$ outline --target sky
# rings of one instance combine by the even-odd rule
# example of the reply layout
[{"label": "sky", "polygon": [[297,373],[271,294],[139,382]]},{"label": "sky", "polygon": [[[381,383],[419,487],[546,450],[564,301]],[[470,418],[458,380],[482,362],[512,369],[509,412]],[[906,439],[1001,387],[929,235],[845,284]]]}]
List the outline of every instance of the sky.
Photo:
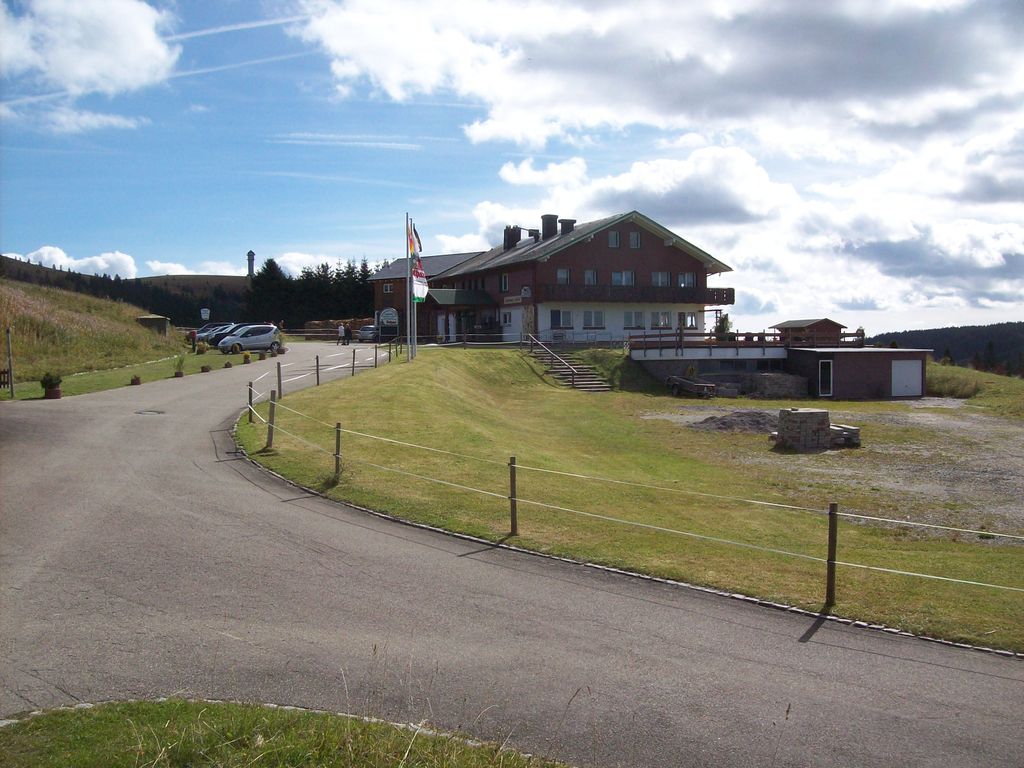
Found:
[{"label": "sky", "polygon": [[405,214],[414,218],[426,254],[481,250],[499,243],[505,224],[536,228],[545,212],[582,222],[637,209],[734,268],[708,284],[737,289],[730,313],[735,329],[758,330],[788,319],[828,317],[867,333],[1024,320],[1024,2],[1020,0],[700,0],[531,0],[428,3],[421,0],[2,0],[0,21],[0,252],[35,262],[124,277],[185,273],[244,274],[249,249],[296,275],[304,266],[366,259],[372,264],[403,256]]}]

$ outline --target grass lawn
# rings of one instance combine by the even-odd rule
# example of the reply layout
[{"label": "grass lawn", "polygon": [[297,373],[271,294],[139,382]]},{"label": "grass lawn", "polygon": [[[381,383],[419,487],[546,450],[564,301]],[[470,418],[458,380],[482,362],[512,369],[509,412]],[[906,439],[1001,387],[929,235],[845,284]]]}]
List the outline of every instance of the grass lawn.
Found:
[{"label": "grass lawn", "polygon": [[[620,370],[619,383],[631,390],[591,395],[553,385],[533,361],[516,351],[422,349],[414,363],[388,367],[288,396],[280,410],[274,450],[265,450],[266,426],[239,423],[239,441],[255,459],[301,484],[336,498],[424,523],[493,540],[505,539],[509,530],[509,457],[516,456],[519,535],[512,543],[535,550],[715,587],[819,611],[824,599],[824,563],[757,549],[773,549],[815,558],[826,557],[828,502],[838,502],[842,511],[905,518],[958,520],[959,509],[936,510],[930,499],[858,482],[838,482],[808,471],[792,472],[789,457],[769,451],[764,435],[698,432],[647,414],[678,408],[680,403],[633,371]],[[834,613],[960,641],[1024,651],[1024,594],[840,567]],[[840,521],[839,561],[1024,588],[1024,547],[967,536],[951,537]],[[804,467],[839,466],[869,473],[884,470],[885,448],[930,439],[906,429],[872,423],[864,437],[880,450],[834,452],[800,457]],[[333,477],[334,422],[348,430],[451,451],[459,455],[429,451],[345,433],[342,440],[343,472],[337,484]],[[896,403],[843,403],[843,409],[869,413],[907,407]],[[609,522],[594,514],[692,534],[703,538]],[[769,409],[793,404],[734,400],[729,406]],[[811,508],[812,512],[749,504],[739,498]],[[712,539],[727,539],[750,547],[725,544]]]},{"label": "grass lawn", "polygon": [[170,700],[162,702],[109,703],[86,709],[52,711],[0,729],[0,764],[13,768],[113,768],[209,766],[220,768],[341,768],[393,768],[403,766],[423,768],[482,768],[489,766],[508,768],[555,768],[555,762],[526,757],[493,744],[471,745],[455,735],[436,735],[348,717],[239,704],[218,704]]}]

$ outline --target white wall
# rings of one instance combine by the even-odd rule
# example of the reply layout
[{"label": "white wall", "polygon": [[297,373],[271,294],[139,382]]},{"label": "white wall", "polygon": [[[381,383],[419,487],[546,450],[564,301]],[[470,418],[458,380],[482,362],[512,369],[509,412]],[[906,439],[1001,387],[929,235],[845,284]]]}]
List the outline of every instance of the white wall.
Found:
[{"label": "white wall", "polygon": [[[612,303],[608,304],[564,302],[548,302],[537,305],[538,334],[541,339],[550,338],[552,330],[550,326],[550,310],[567,310],[572,312],[574,338],[581,339],[586,334],[597,334],[601,338],[619,338],[653,331],[650,326],[650,313],[656,311],[668,311],[673,325],[663,330],[678,330],[679,312],[697,312],[697,332],[704,332],[704,316],[701,305],[672,304],[644,304]],[[584,311],[594,311],[599,310],[604,312],[604,329],[583,329]],[[624,329],[624,315],[625,311],[643,311],[645,329]]]}]

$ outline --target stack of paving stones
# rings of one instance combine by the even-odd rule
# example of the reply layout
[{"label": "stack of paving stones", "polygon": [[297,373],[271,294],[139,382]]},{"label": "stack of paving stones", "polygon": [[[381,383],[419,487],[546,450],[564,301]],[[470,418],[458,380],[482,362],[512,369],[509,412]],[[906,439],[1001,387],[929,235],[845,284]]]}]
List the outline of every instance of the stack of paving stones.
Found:
[{"label": "stack of paving stones", "polygon": [[802,452],[825,450],[830,449],[832,438],[832,431],[830,427],[829,412],[821,409],[799,408],[780,409],[778,433],[775,433],[777,446]]}]

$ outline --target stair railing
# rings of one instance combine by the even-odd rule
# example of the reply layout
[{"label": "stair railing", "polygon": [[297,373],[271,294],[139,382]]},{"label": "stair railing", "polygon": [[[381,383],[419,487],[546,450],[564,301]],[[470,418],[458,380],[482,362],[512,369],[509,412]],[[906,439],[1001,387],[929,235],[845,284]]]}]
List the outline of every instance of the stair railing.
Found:
[{"label": "stair railing", "polygon": [[575,378],[578,371],[567,361],[555,353],[532,334],[529,334],[529,338],[531,347],[531,355],[535,344],[547,352],[549,356],[559,361],[563,365],[568,368],[571,373],[571,386],[575,389]]}]

